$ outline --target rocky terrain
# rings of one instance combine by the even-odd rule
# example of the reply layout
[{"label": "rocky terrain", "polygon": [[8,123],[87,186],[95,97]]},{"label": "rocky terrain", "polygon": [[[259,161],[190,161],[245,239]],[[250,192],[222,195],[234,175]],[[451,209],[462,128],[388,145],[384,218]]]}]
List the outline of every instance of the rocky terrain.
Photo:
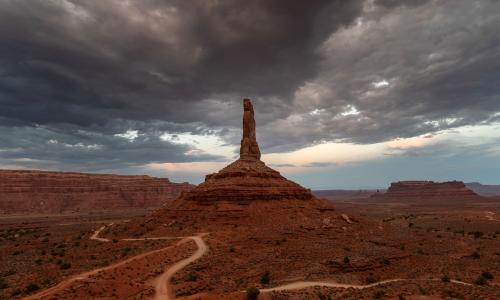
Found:
[{"label": "rocky terrain", "polygon": [[385,193],[376,193],[370,198],[380,201],[391,201],[391,200],[415,202],[426,202],[438,205],[448,201],[463,201],[476,200],[481,197],[465,186],[463,182],[459,181],[441,182],[441,183],[430,181],[400,181],[392,183]]},{"label": "rocky terrain", "polygon": [[148,176],[127,176],[100,174],[12,170],[0,170],[0,214],[54,213],[84,211],[96,211],[106,209],[151,208],[158,207],[166,202],[176,198],[183,192],[192,189],[193,185],[186,183],[173,183],[165,178],[156,178]]},{"label": "rocky terrain", "polygon": [[[68,226],[58,222],[52,225],[34,224],[27,226],[29,222],[1,225],[0,249],[3,254],[1,264],[3,287],[0,291],[0,297],[32,299],[206,299],[450,299],[500,299],[500,231],[498,227],[500,208],[497,202],[443,202],[447,206],[411,205],[397,197],[392,198],[391,203],[340,201],[334,206],[330,201],[314,197],[309,190],[288,180],[262,162],[255,135],[253,112],[250,101],[245,101],[240,159],[218,172],[207,176],[205,182],[150,214],[131,218]],[[458,183],[448,183],[427,194],[477,196]],[[397,183],[386,194],[410,189],[416,195],[435,185],[430,183]],[[96,263],[85,265],[86,259],[91,263],[94,249],[100,253]],[[117,257],[117,251],[122,251],[122,260]]]}]

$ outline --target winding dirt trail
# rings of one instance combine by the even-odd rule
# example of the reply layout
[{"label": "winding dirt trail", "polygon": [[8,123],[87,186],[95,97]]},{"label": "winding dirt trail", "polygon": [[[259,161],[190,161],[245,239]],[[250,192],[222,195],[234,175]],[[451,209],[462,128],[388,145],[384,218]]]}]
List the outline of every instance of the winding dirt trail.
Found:
[{"label": "winding dirt trail", "polygon": [[193,240],[196,244],[198,248],[196,252],[191,256],[183,260],[182,260],[171,266],[161,275],[155,280],[155,295],[154,300],[166,300],[175,299],[175,296],[172,289],[171,290],[170,282],[173,275],[191,263],[202,257],[207,251],[208,247],[200,236],[192,236],[185,238]]},{"label": "winding dirt trail", "polygon": [[[121,239],[125,241],[166,240],[177,239],[182,239],[175,244],[163,248],[142,253],[119,262],[113,264],[109,266],[99,268],[72,276],[49,288],[23,298],[24,300],[39,299],[54,294],[67,288],[77,281],[84,280],[103,271],[110,270],[127,264],[135,260],[143,258],[147,256],[162,252],[191,240],[195,242],[198,248],[194,254],[187,258],[176,263],[168,268],[158,277],[154,280],[155,284],[155,300],[168,300],[175,299],[170,284],[170,280],[173,275],[191,263],[202,257],[207,252],[208,248],[202,238],[206,233],[195,236],[181,237],[159,237],[137,238],[131,238]],[[99,234],[107,227],[103,225],[93,233],[89,239],[101,242],[110,242],[109,239],[99,237]],[[113,225],[112,223],[107,226]]]},{"label": "winding dirt trail", "polygon": [[[440,279],[409,279],[398,278],[394,279],[385,280],[381,281],[370,284],[362,285],[350,284],[346,284],[334,282],[318,281],[301,281],[287,284],[271,288],[265,289],[259,290],[264,293],[268,292],[281,291],[295,290],[307,288],[312,287],[322,287],[345,288],[364,289],[374,287],[385,284],[389,283],[405,281],[440,281]],[[459,284],[464,285],[471,286],[472,284],[456,280],[450,280],[451,283]]]}]

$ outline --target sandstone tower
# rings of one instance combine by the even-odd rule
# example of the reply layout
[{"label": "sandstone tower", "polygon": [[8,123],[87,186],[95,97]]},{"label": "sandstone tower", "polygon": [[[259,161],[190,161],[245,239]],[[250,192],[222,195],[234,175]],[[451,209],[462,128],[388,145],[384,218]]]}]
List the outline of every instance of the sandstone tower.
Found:
[{"label": "sandstone tower", "polygon": [[256,137],[256,127],[253,107],[250,99],[243,99],[243,131],[240,152],[240,158],[216,173],[206,175],[205,181],[191,191],[184,195],[184,200],[205,203],[210,203],[216,201],[229,201],[241,203],[245,203],[256,200],[284,200],[288,199],[309,200],[313,197],[310,191],[282,176],[279,172],[268,167],[260,159],[261,155]]}]

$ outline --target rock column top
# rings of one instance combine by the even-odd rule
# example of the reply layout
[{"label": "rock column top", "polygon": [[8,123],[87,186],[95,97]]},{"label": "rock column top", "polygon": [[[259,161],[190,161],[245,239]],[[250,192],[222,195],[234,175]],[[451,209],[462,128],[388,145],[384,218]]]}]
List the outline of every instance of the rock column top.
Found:
[{"label": "rock column top", "polygon": [[241,142],[240,153],[240,158],[247,159],[247,158],[260,160],[261,155],[259,147],[256,138],[256,125],[254,117],[254,112],[252,104],[250,99],[245,98],[243,101],[243,110],[244,108],[243,117],[243,134]]}]

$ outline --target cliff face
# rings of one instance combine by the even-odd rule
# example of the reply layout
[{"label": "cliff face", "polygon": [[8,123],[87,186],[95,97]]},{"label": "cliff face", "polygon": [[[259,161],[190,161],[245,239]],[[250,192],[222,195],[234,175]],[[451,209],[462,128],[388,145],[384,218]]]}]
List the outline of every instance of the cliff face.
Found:
[{"label": "cliff face", "polygon": [[184,191],[191,190],[194,186],[187,183],[173,183],[166,179],[147,176],[128,176],[57,172],[33,171],[0,170],[0,213],[54,213],[74,211],[92,211],[106,209],[118,209],[158,207],[167,201],[174,199]]},{"label": "cliff face", "polygon": [[476,182],[473,182],[469,183],[465,183],[465,185],[476,193],[482,196],[487,197],[496,197],[500,196],[500,185],[484,185],[480,183]]},{"label": "cliff face", "polygon": [[374,197],[382,197],[386,199],[401,200],[413,200],[424,201],[429,200],[437,202],[444,200],[464,200],[478,198],[479,196],[471,190],[465,186],[464,182],[458,181],[454,181],[438,183],[431,181],[401,181],[392,183],[386,193],[380,194],[375,194]]}]

